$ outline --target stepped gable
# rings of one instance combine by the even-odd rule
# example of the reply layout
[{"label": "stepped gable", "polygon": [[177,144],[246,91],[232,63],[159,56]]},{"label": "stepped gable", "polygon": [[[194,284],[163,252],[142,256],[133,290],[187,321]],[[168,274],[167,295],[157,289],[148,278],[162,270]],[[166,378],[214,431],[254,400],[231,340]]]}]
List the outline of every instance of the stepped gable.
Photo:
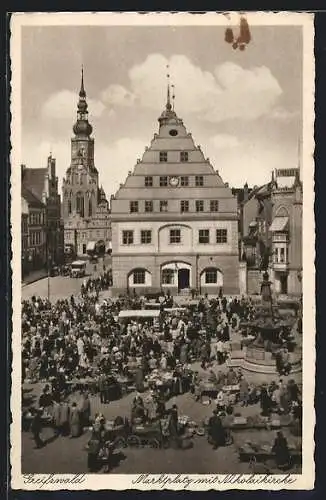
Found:
[{"label": "stepped gable", "polygon": [[[236,210],[236,200],[230,188],[223,181],[221,177],[205,156],[200,146],[195,144],[192,134],[188,132],[182,120],[170,106],[168,101],[166,106],[158,120],[160,129],[154,135],[149,146],[145,148],[142,158],[138,159],[133,171],[129,172],[125,182],[121,184],[113,199],[112,206],[114,212],[124,212],[129,210],[127,206],[119,204],[117,200],[138,200],[181,199],[222,199],[220,211],[229,213]],[[196,176],[203,176],[202,186],[196,181]],[[159,180],[163,176],[168,177],[165,185]],[[186,184],[181,177],[189,177]],[[153,177],[147,184],[146,177]],[[170,181],[174,182],[173,186]]]}]

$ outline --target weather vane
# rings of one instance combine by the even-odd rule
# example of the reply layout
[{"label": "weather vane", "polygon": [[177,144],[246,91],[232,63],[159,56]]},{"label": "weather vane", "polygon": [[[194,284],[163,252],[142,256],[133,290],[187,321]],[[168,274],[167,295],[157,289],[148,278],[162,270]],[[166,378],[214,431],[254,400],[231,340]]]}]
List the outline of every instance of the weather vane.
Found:
[{"label": "weather vane", "polygon": [[239,49],[240,51],[244,51],[246,47],[251,41],[251,35],[248,23],[245,17],[242,15],[240,18],[240,24],[238,37],[234,35],[232,28],[227,28],[225,32],[225,41],[230,44],[232,44],[233,49]]}]

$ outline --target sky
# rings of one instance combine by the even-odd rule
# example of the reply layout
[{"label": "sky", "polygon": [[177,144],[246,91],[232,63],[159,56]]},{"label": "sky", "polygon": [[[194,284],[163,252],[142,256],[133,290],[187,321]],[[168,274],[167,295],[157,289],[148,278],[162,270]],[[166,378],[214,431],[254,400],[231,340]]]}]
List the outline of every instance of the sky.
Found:
[{"label": "sky", "polygon": [[213,165],[231,187],[241,187],[246,181],[251,186],[269,182],[273,168],[297,168],[302,126],[302,28],[298,26],[255,26],[251,28],[252,41],[244,51],[234,50],[224,40],[225,26],[194,26],[188,27],[154,26],[23,26],[22,31],[22,163],[29,167],[45,167],[50,151],[56,159],[60,186],[70,162],[70,140],[73,135],[72,127],[75,122],[82,64],[89,109],[89,120],[92,125],[95,142],[95,164],[108,197],[115,192],[142,155],[158,128],[157,120],[166,103],[166,67],[168,63],[171,81],[175,86],[175,110]]}]

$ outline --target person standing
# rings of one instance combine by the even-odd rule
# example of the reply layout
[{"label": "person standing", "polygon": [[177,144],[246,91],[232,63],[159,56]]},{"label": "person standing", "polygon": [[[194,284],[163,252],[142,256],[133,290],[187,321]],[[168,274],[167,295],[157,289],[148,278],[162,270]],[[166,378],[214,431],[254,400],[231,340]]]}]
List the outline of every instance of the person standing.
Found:
[{"label": "person standing", "polygon": [[81,428],[80,413],[75,402],[72,405],[70,413],[70,437],[72,438],[79,437],[81,434]]},{"label": "person standing", "polygon": [[247,381],[244,377],[245,376],[241,376],[239,383],[240,393],[240,401],[243,407],[244,406],[248,406],[249,392],[249,385]]},{"label": "person standing", "polygon": [[82,396],[80,404],[80,411],[81,429],[85,428],[83,427],[88,427],[90,423],[91,411],[91,405],[89,397],[87,393],[86,393],[82,395]]},{"label": "person standing", "polygon": [[290,466],[291,460],[290,452],[289,451],[288,444],[286,439],[281,431],[278,431],[274,443],[272,450],[274,453],[277,466],[281,469],[286,469]]},{"label": "person standing", "polygon": [[221,340],[219,339],[217,342],[215,347],[216,351],[216,358],[219,365],[221,365],[224,361],[224,353],[223,344]]},{"label": "person standing", "polygon": [[106,402],[105,399],[105,381],[106,377],[104,373],[102,373],[99,375],[98,384],[99,391],[100,397],[100,403],[103,404]]},{"label": "person standing", "polygon": [[46,445],[45,444],[40,435],[42,430],[42,414],[43,408],[38,408],[40,409],[37,409],[31,425],[31,429],[35,443],[37,449],[41,448]]},{"label": "person standing", "polygon": [[61,405],[60,412],[60,425],[61,431],[63,436],[67,436],[69,433],[69,416],[70,410],[67,401],[63,401]]},{"label": "person standing", "polygon": [[262,411],[262,416],[269,416],[271,411],[271,399],[268,393],[266,386],[266,384],[264,384],[261,390],[260,399],[260,403]]},{"label": "person standing", "polygon": [[176,449],[179,447],[178,438],[178,409],[176,404],[174,404],[169,412],[169,431],[172,448]]},{"label": "person standing", "polygon": [[212,415],[209,420],[208,427],[208,433],[210,440],[213,445],[213,449],[215,450],[220,446],[223,444],[224,431],[221,419],[218,414],[218,410],[214,410]]},{"label": "person standing", "polygon": [[61,428],[60,417],[61,407],[59,402],[55,400],[53,402],[53,421],[54,431],[57,436],[59,436],[61,433]]}]

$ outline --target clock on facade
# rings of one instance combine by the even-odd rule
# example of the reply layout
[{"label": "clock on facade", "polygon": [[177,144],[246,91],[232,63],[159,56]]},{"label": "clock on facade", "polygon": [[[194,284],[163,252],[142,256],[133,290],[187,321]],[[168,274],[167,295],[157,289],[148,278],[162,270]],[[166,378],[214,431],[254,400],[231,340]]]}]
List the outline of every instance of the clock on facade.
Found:
[{"label": "clock on facade", "polygon": [[171,176],[169,181],[171,186],[173,187],[177,187],[179,183],[179,178],[175,176],[172,177]]}]

